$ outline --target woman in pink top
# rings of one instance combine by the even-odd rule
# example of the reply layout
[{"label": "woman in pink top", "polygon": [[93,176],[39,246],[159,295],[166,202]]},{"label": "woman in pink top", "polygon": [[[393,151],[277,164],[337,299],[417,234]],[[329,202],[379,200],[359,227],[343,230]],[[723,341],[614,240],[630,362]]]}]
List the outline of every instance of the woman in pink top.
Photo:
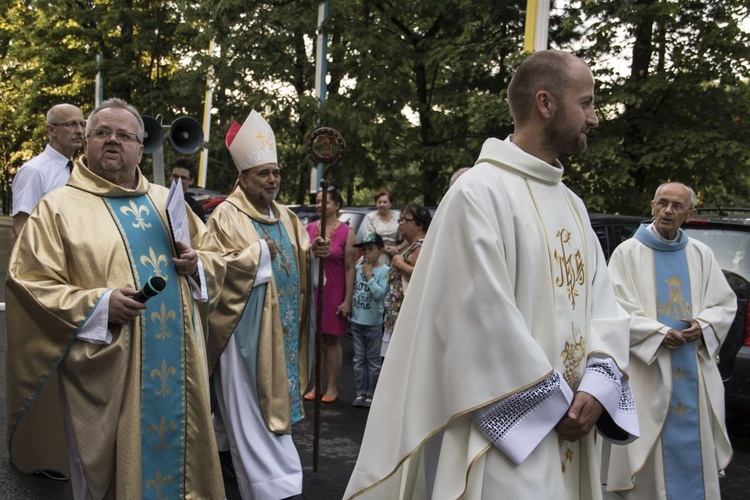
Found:
[{"label": "woman in pink top", "polygon": [[[326,389],[321,400],[326,403],[334,402],[338,397],[337,381],[342,367],[342,351],[339,338],[347,333],[348,318],[351,312],[351,305],[355,276],[355,265],[357,254],[354,245],[356,241],[354,232],[348,225],[338,220],[338,211],[344,202],[338,191],[332,186],[328,188],[326,215],[326,237],[331,239],[331,251],[325,262],[324,270],[322,323],[323,341],[323,357],[322,361],[323,371],[327,378]],[[306,227],[311,240],[320,235],[319,222],[315,220]],[[322,213],[322,194],[318,193],[316,211],[319,217]],[[313,400],[315,396],[315,387],[303,397],[307,400]],[[317,308],[318,291],[316,287],[314,294]]]}]

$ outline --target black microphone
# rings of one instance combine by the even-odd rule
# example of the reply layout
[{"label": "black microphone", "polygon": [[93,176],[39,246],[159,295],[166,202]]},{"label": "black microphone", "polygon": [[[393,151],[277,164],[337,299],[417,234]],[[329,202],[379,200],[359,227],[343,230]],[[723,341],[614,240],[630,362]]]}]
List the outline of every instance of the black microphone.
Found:
[{"label": "black microphone", "polygon": [[133,296],[133,299],[139,302],[144,303],[149,299],[161,293],[166,288],[166,281],[162,277],[156,276],[151,276],[144,286]]}]

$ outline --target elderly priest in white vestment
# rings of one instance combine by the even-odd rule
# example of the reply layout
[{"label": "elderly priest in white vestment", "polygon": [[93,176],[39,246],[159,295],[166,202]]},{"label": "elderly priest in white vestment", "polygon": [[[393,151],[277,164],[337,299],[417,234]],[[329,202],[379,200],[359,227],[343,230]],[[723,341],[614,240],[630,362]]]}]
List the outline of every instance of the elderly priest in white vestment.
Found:
[{"label": "elderly priest in white vestment", "polygon": [[694,213],[696,198],[693,190],[681,183],[667,183],[659,187],[651,204],[653,223],[640,227],[633,238],[620,245],[611,256],[610,268],[618,301],[632,316],[630,328],[631,373],[642,437],[636,442],[624,447],[612,447],[607,488],[632,499],[720,499],[719,476],[728,465],[732,455],[724,420],[724,389],[716,361],[716,356],[735,316],[736,299],[710,249],[702,243],[689,237],[678,228]]},{"label": "elderly priest in white vestment", "polygon": [[515,124],[514,134],[506,140],[487,139],[475,166],[456,181],[439,206],[403,304],[373,402],[360,454],[345,494],[346,498],[435,498],[584,499],[601,498],[599,458],[592,428],[618,444],[633,440],[638,432],[634,404],[628,381],[628,317],[616,302],[605,260],[582,201],[561,182],[563,167],[556,157],[585,151],[588,132],[598,124],[594,109],[594,79],[587,65],[572,54],[545,50],[529,56],[519,67],[509,86],[508,97]]}]

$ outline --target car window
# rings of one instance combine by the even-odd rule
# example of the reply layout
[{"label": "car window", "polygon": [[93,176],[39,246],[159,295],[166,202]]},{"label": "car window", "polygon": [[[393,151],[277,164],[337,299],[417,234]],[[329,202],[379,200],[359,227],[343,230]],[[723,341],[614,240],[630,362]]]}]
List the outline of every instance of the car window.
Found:
[{"label": "car window", "polygon": [[710,247],[721,268],[727,271],[731,271],[750,281],[750,253],[747,252],[750,247],[750,232],[713,228],[685,228],[684,231],[691,237],[704,243]]}]

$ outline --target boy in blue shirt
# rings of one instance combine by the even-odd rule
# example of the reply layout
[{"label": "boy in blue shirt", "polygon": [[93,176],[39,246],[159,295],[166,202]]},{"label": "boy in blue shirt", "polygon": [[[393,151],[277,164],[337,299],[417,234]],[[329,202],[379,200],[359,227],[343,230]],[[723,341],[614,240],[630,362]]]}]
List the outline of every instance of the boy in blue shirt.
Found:
[{"label": "boy in blue shirt", "polygon": [[385,248],[382,237],[375,233],[370,233],[358,244],[353,246],[362,248],[363,256],[362,263],[357,265],[350,326],[353,339],[353,362],[356,385],[356,397],[352,406],[369,408],[381,368],[382,359],[380,353],[382,333],[384,302],[387,285],[387,275],[389,267],[378,261]]}]

